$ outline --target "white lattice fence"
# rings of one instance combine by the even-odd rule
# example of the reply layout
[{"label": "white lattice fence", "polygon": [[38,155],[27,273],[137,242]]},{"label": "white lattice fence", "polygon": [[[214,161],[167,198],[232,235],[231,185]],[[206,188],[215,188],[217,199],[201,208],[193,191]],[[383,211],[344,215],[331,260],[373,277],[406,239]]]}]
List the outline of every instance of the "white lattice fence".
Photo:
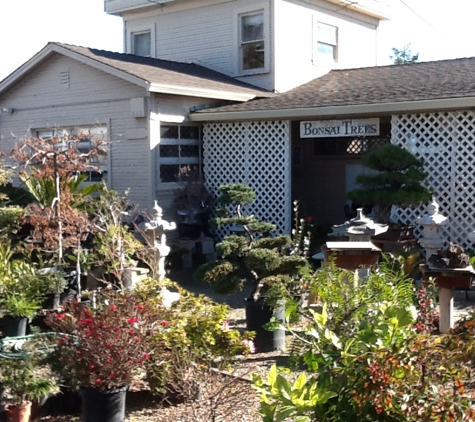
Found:
[{"label": "white lattice fence", "polygon": [[288,122],[272,121],[274,122],[245,122],[206,124],[204,128],[203,144],[204,148],[204,171],[208,189],[218,195],[220,185],[231,183],[244,183],[254,188],[256,192],[256,202],[246,211],[260,217],[264,220],[276,224],[278,232],[289,234],[291,229],[291,192],[290,169],[290,130]]},{"label": "white lattice fence", "polygon": [[[423,160],[425,164],[424,170],[429,174],[424,184],[433,189],[435,199],[440,205],[440,212],[449,218],[449,224],[444,230],[447,241],[451,241],[466,247],[474,247],[468,241],[468,234],[475,229],[475,113],[471,111],[456,111],[450,112],[409,115],[398,115],[392,117],[392,127],[391,142],[404,147]],[[414,223],[416,217],[426,212],[424,208],[420,207],[413,209],[393,209],[393,218],[408,223]]]}]

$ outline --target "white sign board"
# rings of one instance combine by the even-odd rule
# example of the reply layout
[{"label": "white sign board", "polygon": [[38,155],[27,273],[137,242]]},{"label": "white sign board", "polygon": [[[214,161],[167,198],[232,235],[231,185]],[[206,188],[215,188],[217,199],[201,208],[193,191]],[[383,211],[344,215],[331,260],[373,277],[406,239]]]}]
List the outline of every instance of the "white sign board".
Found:
[{"label": "white sign board", "polygon": [[300,138],[317,138],[363,136],[378,136],[380,133],[379,122],[379,118],[370,118],[366,119],[355,119],[333,120],[309,121],[304,121],[300,122]]}]

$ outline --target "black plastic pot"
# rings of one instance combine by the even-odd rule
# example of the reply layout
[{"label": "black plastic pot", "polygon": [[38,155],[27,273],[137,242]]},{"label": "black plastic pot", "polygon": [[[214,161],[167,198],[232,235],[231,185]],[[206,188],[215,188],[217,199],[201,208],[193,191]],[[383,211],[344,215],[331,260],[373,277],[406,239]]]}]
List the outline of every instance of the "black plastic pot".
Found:
[{"label": "black plastic pot", "polygon": [[81,396],[78,391],[72,389],[64,386],[60,386],[60,392],[49,397],[47,403],[47,410],[49,414],[71,415],[75,415],[81,413]]},{"label": "black plastic pot", "polygon": [[5,316],[3,319],[3,337],[14,337],[25,336],[27,328],[28,318],[24,317],[24,318],[19,317]]},{"label": "black plastic pot", "polygon": [[125,415],[125,403],[128,386],[124,386],[121,389],[101,391],[95,389],[82,387],[80,388],[80,392],[82,400],[82,422],[123,422]]},{"label": "black plastic pot", "polygon": [[246,315],[246,330],[255,332],[254,344],[258,353],[285,349],[285,330],[279,329],[272,332],[265,329],[263,326],[270,321],[273,315],[277,320],[285,321],[285,309],[284,307],[273,309],[265,303],[263,299],[259,299],[258,301],[254,301],[249,297],[246,301],[245,309]]}]

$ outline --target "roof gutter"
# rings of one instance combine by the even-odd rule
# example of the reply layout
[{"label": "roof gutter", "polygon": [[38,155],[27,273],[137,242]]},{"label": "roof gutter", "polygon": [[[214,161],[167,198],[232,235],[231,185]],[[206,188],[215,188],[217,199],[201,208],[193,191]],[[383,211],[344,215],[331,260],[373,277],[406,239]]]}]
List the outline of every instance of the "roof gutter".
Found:
[{"label": "roof gutter", "polygon": [[223,100],[246,102],[256,97],[255,93],[241,93],[217,90],[210,90],[206,89],[164,84],[151,83],[148,89],[151,92],[187,96],[218,99]]},{"label": "roof gutter", "polygon": [[197,112],[190,114],[190,119],[197,122],[210,121],[261,120],[284,120],[293,119],[344,116],[357,116],[374,115],[417,112],[424,112],[455,109],[463,109],[475,107],[475,97],[459,98],[412,101],[397,102],[374,104],[348,105],[340,106],[298,108],[270,110],[214,112],[210,110],[203,112]]}]

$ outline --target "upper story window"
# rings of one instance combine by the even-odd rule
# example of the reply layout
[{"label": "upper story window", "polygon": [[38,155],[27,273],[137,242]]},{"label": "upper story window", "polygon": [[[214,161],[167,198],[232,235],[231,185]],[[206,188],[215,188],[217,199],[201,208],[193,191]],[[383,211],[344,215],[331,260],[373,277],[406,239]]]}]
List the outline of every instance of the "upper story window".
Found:
[{"label": "upper story window", "polygon": [[315,40],[316,42],[314,54],[314,60],[315,64],[327,64],[337,62],[338,46],[338,31],[337,27],[325,24],[320,22],[316,22],[315,31]]},{"label": "upper story window", "polygon": [[131,52],[135,55],[147,57],[151,57],[151,31],[146,31],[144,32],[137,32],[131,34]]},{"label": "upper story window", "polygon": [[245,73],[256,70],[264,70],[266,59],[265,55],[264,26],[264,11],[258,11],[260,12],[239,15],[240,58],[240,70]]}]

